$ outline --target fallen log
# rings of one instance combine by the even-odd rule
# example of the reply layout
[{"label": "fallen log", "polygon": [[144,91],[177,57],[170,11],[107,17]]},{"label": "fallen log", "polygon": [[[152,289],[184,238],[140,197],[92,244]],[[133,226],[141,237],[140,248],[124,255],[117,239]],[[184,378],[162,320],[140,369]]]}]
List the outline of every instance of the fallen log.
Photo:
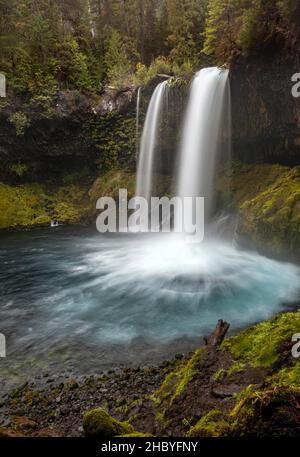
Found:
[{"label": "fallen log", "polygon": [[204,341],[206,346],[209,348],[217,348],[223,341],[229,329],[230,325],[230,324],[220,319],[217,324],[215,329],[211,334],[209,337],[204,337]]}]

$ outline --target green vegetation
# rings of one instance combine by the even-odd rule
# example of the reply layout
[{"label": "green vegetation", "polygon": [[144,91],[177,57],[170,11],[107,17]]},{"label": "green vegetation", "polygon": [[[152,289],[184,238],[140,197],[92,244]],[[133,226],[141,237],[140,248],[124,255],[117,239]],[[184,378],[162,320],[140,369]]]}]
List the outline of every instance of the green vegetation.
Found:
[{"label": "green vegetation", "polygon": [[201,359],[203,353],[203,349],[201,348],[195,351],[188,361],[183,362],[173,371],[168,375],[162,384],[158,391],[156,391],[152,397],[152,399],[157,406],[166,406],[166,404],[170,405],[176,398],[180,396],[187,386],[192,379],[196,376],[198,372],[197,365]]},{"label": "green vegetation", "polygon": [[[129,172],[125,170],[120,169],[108,172],[96,179],[94,183],[90,185],[83,181],[81,175],[77,173],[66,175],[63,184],[57,187],[52,183],[48,182],[42,183],[27,183],[22,185],[14,186],[0,183],[0,229],[16,228],[23,227],[30,227],[42,225],[49,225],[51,220],[56,220],[62,223],[77,223],[81,222],[86,223],[94,218],[96,214],[96,200],[102,196],[111,196],[117,198],[119,194],[119,189],[124,188],[128,188],[128,197],[130,198],[134,195],[135,189],[135,174]],[[16,174],[25,173],[26,169],[21,165],[15,170]]]},{"label": "green vegetation", "polygon": [[240,230],[242,234],[249,234],[252,239],[259,244],[271,248],[279,253],[281,253],[287,250],[297,255],[300,251],[300,167],[295,167],[285,173],[271,184],[266,190],[260,193],[255,197],[244,203],[241,207],[242,224]]},{"label": "green vegetation", "polygon": [[122,157],[126,157],[126,161],[130,163],[130,158],[135,159],[136,148],[135,129],[135,116],[131,113],[127,113],[126,115],[122,115],[116,112],[112,112],[107,115],[99,118],[93,122],[92,129],[92,136],[99,152],[99,158],[97,162],[98,167],[101,172],[107,172],[119,168],[122,161]]},{"label": "green vegetation", "polygon": [[264,421],[269,419],[271,411],[275,420],[284,421],[284,425],[287,429],[290,426],[295,427],[297,421],[300,393],[300,388],[291,386],[287,387],[271,387],[261,390],[255,390],[253,386],[249,385],[246,389],[239,394],[237,403],[231,414],[233,421],[230,430],[230,435],[243,435],[247,434],[256,428],[258,433],[263,426]]},{"label": "green vegetation", "polygon": [[135,433],[134,428],[128,423],[119,421],[110,416],[107,412],[101,409],[94,409],[85,413],[83,419],[83,425],[86,436],[95,438],[98,437],[110,437],[124,435],[130,435]]},{"label": "green vegetation", "polygon": [[248,56],[260,53],[265,49],[272,47],[274,44],[283,43],[290,44],[291,34],[296,30],[300,15],[300,3],[296,0],[221,0],[208,0],[208,13],[205,31],[205,42],[203,50],[205,54],[212,55],[220,64],[231,61],[241,55]]},{"label": "green vegetation", "polygon": [[161,71],[174,74],[188,74],[210,63],[225,63],[239,56],[252,54],[275,43],[295,47],[296,30],[300,15],[300,8],[298,0],[163,0],[130,0],[126,1],[112,0],[41,0],[37,3],[33,0],[0,0],[0,70],[6,74],[9,86],[17,92],[29,93],[37,104],[49,104],[49,99],[60,89],[70,89],[97,93],[107,83],[117,86],[146,81],[149,76]]},{"label": "green vegetation", "polygon": [[17,136],[20,136],[24,135],[25,131],[29,127],[30,123],[29,119],[27,118],[26,114],[19,111],[16,112],[10,116],[10,121],[15,127]]},{"label": "green vegetation", "polygon": [[224,413],[218,409],[214,409],[200,419],[195,426],[191,427],[187,435],[189,437],[218,437],[224,435],[229,431],[230,427],[228,423],[228,419],[225,417],[224,419]]},{"label": "green vegetation", "polygon": [[298,332],[300,327],[300,309],[297,312],[285,313],[277,315],[270,320],[258,324],[242,332],[237,336],[227,339],[222,345],[222,349],[228,351],[232,354],[234,360],[250,364],[254,366],[260,366],[269,367],[275,364],[279,357],[280,353],[279,348],[281,343],[287,341],[291,341],[292,335]]},{"label": "green vegetation", "polygon": [[226,173],[220,170],[216,182],[216,188],[221,201],[225,200],[226,188],[231,187],[231,202],[233,209],[238,211],[240,217],[239,220],[238,233],[251,239],[255,245],[276,254],[284,254],[289,253],[296,257],[300,256],[300,167],[291,168],[276,164],[272,165],[266,164],[246,164],[235,162],[231,171]]}]

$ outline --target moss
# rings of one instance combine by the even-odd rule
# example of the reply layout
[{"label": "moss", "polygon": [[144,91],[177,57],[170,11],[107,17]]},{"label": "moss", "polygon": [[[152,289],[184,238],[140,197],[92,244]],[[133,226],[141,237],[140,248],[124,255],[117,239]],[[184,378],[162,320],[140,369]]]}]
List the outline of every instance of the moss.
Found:
[{"label": "moss", "polygon": [[215,372],[213,376],[213,380],[218,382],[219,381],[223,379],[224,375],[226,375],[226,370],[223,368],[221,368]]},{"label": "moss", "polygon": [[280,355],[278,349],[280,344],[286,341],[291,341],[292,335],[296,333],[300,327],[300,309],[296,312],[284,313],[277,315],[270,320],[260,323],[255,326],[249,328],[238,335],[230,338],[223,342],[222,349],[227,350],[231,353],[235,361],[239,361],[243,363],[248,363],[254,366],[258,366],[271,367],[278,360]]},{"label": "moss", "polygon": [[276,408],[282,406],[297,410],[299,407],[299,403],[300,389],[296,387],[272,387],[262,390],[256,390],[251,384],[239,394],[237,403],[230,415],[234,421],[231,427],[231,434],[238,433],[240,435],[251,432],[252,429],[259,424],[259,421],[263,421],[265,414],[270,418],[272,414],[275,414]]},{"label": "moss", "polygon": [[134,433],[121,435],[119,436],[122,437],[130,437],[128,438],[135,437],[154,437],[154,435],[150,434],[143,433],[137,432]]},{"label": "moss", "polygon": [[197,424],[190,428],[187,434],[188,437],[218,437],[226,434],[230,427],[228,420],[222,411],[218,410],[219,409],[215,409],[210,411],[197,422]]},{"label": "moss", "polygon": [[83,426],[85,433],[87,437],[110,437],[123,435],[135,433],[134,429],[129,423],[125,422],[121,422],[117,420],[112,417],[105,411],[101,409],[94,409],[85,413],[83,419]]},{"label": "moss", "polygon": [[87,215],[91,212],[91,203],[88,197],[86,189],[80,185],[76,186],[74,185],[58,187],[58,188],[48,183],[43,184],[33,183],[16,186],[12,186],[0,183],[0,229],[20,227],[30,227],[44,225],[49,225],[51,220],[55,219],[63,223],[75,223],[86,219]]},{"label": "moss", "polygon": [[274,386],[288,386],[299,387],[300,389],[300,364],[299,362],[295,362],[293,366],[285,367],[281,369],[267,379],[267,382]]},{"label": "moss", "polygon": [[250,236],[252,240],[258,244],[269,248],[278,253],[284,252],[287,250],[296,254],[300,254],[300,166],[286,171],[271,183],[268,187],[253,198],[243,203],[240,208],[241,220],[239,231],[242,235]]},{"label": "moss", "polygon": [[194,352],[188,361],[182,361],[176,369],[172,372],[168,374],[159,389],[153,394],[151,398],[156,406],[166,405],[166,404],[170,405],[176,398],[182,394],[186,387],[198,372],[197,366],[201,359],[203,353],[203,349],[201,348]]},{"label": "moss", "polygon": [[102,196],[109,196],[114,198],[118,198],[119,194],[119,189],[127,189],[129,198],[133,197],[135,193],[136,178],[135,174],[123,169],[116,169],[108,172],[104,174],[95,181],[89,193],[89,195],[92,201],[95,202]]}]

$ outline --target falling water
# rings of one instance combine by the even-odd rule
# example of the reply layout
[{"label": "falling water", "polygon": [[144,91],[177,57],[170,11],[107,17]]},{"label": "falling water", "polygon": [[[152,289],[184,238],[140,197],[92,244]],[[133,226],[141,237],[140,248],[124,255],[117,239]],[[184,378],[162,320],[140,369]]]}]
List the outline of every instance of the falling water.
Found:
[{"label": "falling water", "polygon": [[141,86],[138,90],[137,94],[137,98],[136,117],[136,155],[138,159],[139,149],[139,132],[140,114],[140,108],[141,90]]},{"label": "falling water", "polygon": [[137,175],[137,179],[136,196],[143,197],[149,200],[151,196],[152,177],[155,149],[157,142],[158,130],[162,111],[164,96],[167,85],[167,81],[164,81],[157,86],[152,96],[147,113],[142,136],[141,141]]},{"label": "falling water", "polygon": [[[218,148],[225,136],[227,144],[230,140],[230,118],[228,111],[230,104],[229,74],[228,70],[222,70],[214,67],[201,70],[195,77],[192,86],[184,127],[180,156],[180,163],[178,189],[178,194],[181,198],[186,197],[205,197],[205,210],[206,216],[210,214],[213,194],[213,182]],[[228,150],[228,146],[224,146],[224,151],[226,147],[226,155]],[[227,123],[224,130],[225,121]]]}]

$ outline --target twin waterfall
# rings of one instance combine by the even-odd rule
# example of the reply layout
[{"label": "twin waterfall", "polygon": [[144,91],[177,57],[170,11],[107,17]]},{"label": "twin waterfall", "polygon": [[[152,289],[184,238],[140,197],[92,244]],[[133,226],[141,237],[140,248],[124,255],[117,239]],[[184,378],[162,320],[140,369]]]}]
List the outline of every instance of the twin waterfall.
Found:
[{"label": "twin waterfall", "polygon": [[[214,193],[214,179],[217,163],[223,159],[228,159],[228,153],[230,149],[231,133],[231,127],[229,71],[213,67],[203,69],[195,75],[191,88],[187,110],[185,114],[181,138],[179,142],[179,150],[174,152],[174,158],[178,164],[175,180],[176,195],[181,198],[188,197],[205,197],[205,210],[206,218],[211,216]],[[166,112],[164,104],[167,98],[166,94],[168,90],[168,81],[164,81],[157,86],[152,96],[148,109],[141,139],[138,163],[137,176],[136,196],[145,198],[149,201],[152,194],[154,175],[154,165],[159,158],[156,146],[159,135],[163,135],[162,128],[162,113]]]}]

